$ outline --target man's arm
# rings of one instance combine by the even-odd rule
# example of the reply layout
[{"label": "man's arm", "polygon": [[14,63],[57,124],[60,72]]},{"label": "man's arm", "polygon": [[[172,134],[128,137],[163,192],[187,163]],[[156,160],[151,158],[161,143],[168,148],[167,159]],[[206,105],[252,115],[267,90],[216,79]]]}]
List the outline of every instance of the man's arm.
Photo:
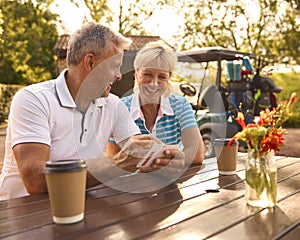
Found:
[{"label": "man's arm", "polygon": [[[17,161],[20,174],[22,178],[24,184],[29,194],[35,194],[40,193],[47,192],[47,187],[45,178],[44,169],[46,163],[49,159],[50,152],[50,148],[48,145],[39,143],[23,143],[15,146],[13,149],[14,154]],[[87,177],[87,188],[95,186],[101,183],[96,179],[88,172]]]},{"label": "man's arm", "polygon": [[[21,177],[26,188],[29,194],[34,194],[47,192],[47,188],[44,171],[45,164],[49,160],[50,152],[50,148],[48,145],[39,143],[22,143],[14,146],[13,148],[13,152],[16,159]],[[87,160],[88,166],[96,165],[97,167],[88,168],[87,181],[87,188],[95,186],[101,183],[101,179],[108,180],[126,173],[131,172],[136,170],[136,165],[139,159],[131,156],[128,152],[119,152],[112,161],[105,158],[100,158],[95,161],[91,160]],[[135,141],[133,141],[127,146],[131,153],[133,148],[135,150],[136,144],[141,145],[145,144],[145,137],[143,136]]]},{"label": "man's arm", "polygon": [[117,144],[112,142],[108,142],[106,145],[106,149],[105,152],[106,156],[111,157],[115,156],[120,150],[120,149]]},{"label": "man's arm", "polygon": [[[47,192],[47,188],[44,171],[45,164],[49,160],[50,152],[50,148],[48,145],[39,143],[22,143],[14,146],[13,148],[13,152],[16,159],[21,177],[26,188],[29,194],[33,194]],[[87,160],[88,166],[96,165],[98,167],[87,169],[90,171],[87,175],[87,188],[95,186],[101,183],[101,179],[109,180],[109,179],[128,173],[127,171],[131,172],[136,170],[136,165],[139,159],[131,156],[128,152],[119,152],[112,161],[105,158],[98,159],[95,161],[91,160]],[[145,144],[147,138],[142,135],[140,140],[139,136],[136,141],[132,141],[128,146],[132,154],[132,149],[135,149],[136,145],[141,145]]]},{"label": "man's arm", "polygon": [[47,192],[47,189],[44,172],[45,163],[49,160],[50,151],[50,147],[48,145],[39,143],[21,143],[13,147],[13,152],[18,164],[19,171],[23,181],[28,193],[33,194],[38,193]]}]

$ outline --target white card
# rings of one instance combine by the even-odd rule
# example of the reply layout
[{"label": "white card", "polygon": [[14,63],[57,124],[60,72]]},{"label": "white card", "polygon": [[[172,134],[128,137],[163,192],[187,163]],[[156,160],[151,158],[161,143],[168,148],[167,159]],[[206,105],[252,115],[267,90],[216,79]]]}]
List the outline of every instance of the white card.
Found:
[{"label": "white card", "polygon": [[147,153],[145,155],[138,163],[136,167],[138,168],[143,167],[147,167],[151,165],[155,158],[157,158],[163,152],[165,148],[163,147],[165,146],[164,144],[160,144],[154,143]]}]

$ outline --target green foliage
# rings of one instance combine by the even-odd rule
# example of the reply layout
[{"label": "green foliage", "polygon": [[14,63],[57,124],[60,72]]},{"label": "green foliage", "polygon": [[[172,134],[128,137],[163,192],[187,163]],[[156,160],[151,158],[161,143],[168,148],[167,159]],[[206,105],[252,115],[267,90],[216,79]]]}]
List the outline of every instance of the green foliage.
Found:
[{"label": "green foliage", "polygon": [[14,85],[0,84],[0,123],[4,122],[8,117],[11,101],[14,95],[22,86],[18,85]]},{"label": "green foliage", "polygon": [[119,27],[118,31],[125,35],[146,35],[146,31],[143,26],[143,23],[151,17],[154,12],[156,5],[155,1],[151,1],[139,0],[128,2],[120,0],[120,10],[118,18],[119,22]]},{"label": "green foliage", "polygon": [[299,20],[299,10],[296,9],[294,1],[287,1],[283,0],[273,1],[258,0],[254,1],[226,1],[204,0],[195,1],[191,0],[181,0],[177,6],[178,10],[185,19],[184,36],[178,36],[176,41],[180,49],[189,49],[195,47],[205,47],[216,46],[243,51],[251,52],[259,56],[263,56],[262,63],[262,67],[276,63],[287,63],[300,64],[300,50],[299,46],[300,30],[297,20]]},{"label": "green foliage", "polygon": [[1,0],[0,5],[2,16],[0,14],[0,39],[1,43],[0,48],[0,83],[15,84],[28,84],[45,80],[50,79],[56,75],[55,60],[55,56],[53,49],[58,37],[55,21],[57,16],[47,10],[48,4],[52,1],[35,1],[35,4],[31,1],[17,0],[13,1],[9,0]]},{"label": "green foliage", "polygon": [[[108,0],[96,0],[98,1],[92,0],[83,0],[84,3],[90,13],[90,15],[95,22],[106,22],[107,24],[111,24],[113,20],[113,13],[111,9],[109,8],[108,4]],[[82,2],[82,0],[70,0],[73,4],[79,8],[80,6],[80,2]]]},{"label": "green foliage", "polygon": [[292,107],[292,114],[293,114],[285,124],[285,127],[295,127],[299,128],[300,126],[300,77],[300,73],[294,72],[288,72],[286,73],[272,73],[271,77],[270,75],[269,77],[273,79],[277,86],[281,88],[282,90],[280,93],[276,94],[277,103],[278,101],[290,99],[289,98],[292,92],[296,92],[297,94],[297,98],[295,102]]},{"label": "green foliage", "polygon": [[[97,1],[93,0],[84,0],[85,6],[90,10],[90,14],[92,18],[95,22],[105,22],[108,24],[112,24],[114,15],[116,17],[118,26],[118,31],[125,35],[145,35],[149,34],[143,25],[147,20],[152,17],[153,13],[164,5],[174,1],[162,0],[151,0],[153,1],[145,0],[137,0],[133,1],[123,0],[119,0],[119,11],[114,13],[113,14],[112,10],[108,7],[107,0],[101,0]],[[71,0],[75,5],[79,7],[79,2],[82,0]]]}]

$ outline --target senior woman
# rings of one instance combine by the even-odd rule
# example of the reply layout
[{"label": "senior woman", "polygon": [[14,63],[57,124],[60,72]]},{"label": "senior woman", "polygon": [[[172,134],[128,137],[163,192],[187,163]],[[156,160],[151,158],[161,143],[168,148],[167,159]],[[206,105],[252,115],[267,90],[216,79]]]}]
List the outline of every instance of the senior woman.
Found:
[{"label": "senior woman", "polygon": [[[177,57],[174,51],[161,41],[149,43],[138,52],[134,61],[135,77],[135,83],[134,94],[121,99],[128,108],[133,119],[140,129],[142,134],[153,134],[163,142],[169,145],[177,145],[182,149],[185,154],[187,163],[202,163],[204,158],[204,145],[190,104],[185,97],[170,94],[169,82],[177,62]],[[111,140],[107,145],[107,155],[115,155],[119,150],[118,146]]]}]

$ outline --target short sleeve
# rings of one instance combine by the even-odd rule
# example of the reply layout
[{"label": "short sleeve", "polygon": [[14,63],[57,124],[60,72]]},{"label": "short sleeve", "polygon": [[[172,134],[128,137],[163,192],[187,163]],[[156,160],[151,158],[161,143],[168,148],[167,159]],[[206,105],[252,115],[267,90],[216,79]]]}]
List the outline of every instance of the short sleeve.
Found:
[{"label": "short sleeve", "polygon": [[9,124],[11,125],[12,145],[13,146],[20,143],[29,142],[34,142],[43,143],[49,145],[51,144],[49,126],[47,114],[45,107],[34,93],[26,90],[27,89],[20,89],[15,95],[12,101],[10,110],[9,119]]},{"label": "short sleeve", "polygon": [[180,119],[181,131],[183,132],[187,129],[195,127],[197,127],[197,125],[194,113],[190,103],[188,102],[186,98],[182,97],[181,98],[181,106]]},{"label": "short sleeve", "polygon": [[117,105],[113,114],[113,121],[112,138],[116,141],[114,142],[118,143],[134,135],[139,134],[140,134],[140,130],[131,117],[129,112],[127,108],[122,101],[118,101]]}]

